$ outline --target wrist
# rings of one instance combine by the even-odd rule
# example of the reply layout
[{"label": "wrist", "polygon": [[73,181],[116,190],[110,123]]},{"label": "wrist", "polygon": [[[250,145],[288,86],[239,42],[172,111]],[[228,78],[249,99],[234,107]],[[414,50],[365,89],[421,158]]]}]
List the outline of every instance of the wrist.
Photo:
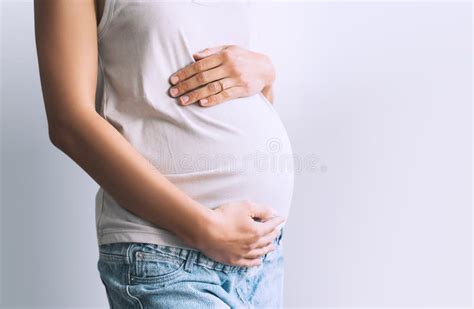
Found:
[{"label": "wrist", "polygon": [[217,216],[217,212],[210,208],[206,208],[206,210],[200,218],[200,219],[196,221],[195,226],[195,233],[193,241],[195,246],[199,249],[204,250],[215,240],[219,230],[219,219]]},{"label": "wrist", "polygon": [[185,220],[183,228],[176,232],[179,238],[180,238],[186,243],[196,248],[201,249],[205,245],[207,239],[215,225],[215,214],[213,210],[200,204],[196,202],[195,211],[190,219]]}]

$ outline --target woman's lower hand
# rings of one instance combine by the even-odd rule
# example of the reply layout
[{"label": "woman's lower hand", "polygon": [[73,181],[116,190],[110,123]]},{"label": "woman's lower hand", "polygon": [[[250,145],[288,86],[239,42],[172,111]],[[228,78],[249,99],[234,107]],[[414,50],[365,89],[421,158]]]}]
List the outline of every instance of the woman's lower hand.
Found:
[{"label": "woman's lower hand", "polygon": [[279,234],[281,227],[286,219],[275,213],[272,207],[245,201],[226,204],[213,209],[211,213],[210,224],[200,236],[197,245],[199,250],[209,257],[219,262],[231,265],[251,267],[261,265],[261,257],[275,249],[275,245],[273,241]]},{"label": "woman's lower hand", "polygon": [[212,48],[208,48],[200,52],[193,55],[196,61],[176,72],[170,77],[170,81],[173,86],[169,89],[170,96],[179,98],[180,105],[186,105],[199,102],[200,106],[212,106],[234,98],[250,96],[259,92],[265,89],[270,89],[275,77],[275,72],[274,67],[270,59],[266,55],[248,50],[235,45],[225,45]]}]

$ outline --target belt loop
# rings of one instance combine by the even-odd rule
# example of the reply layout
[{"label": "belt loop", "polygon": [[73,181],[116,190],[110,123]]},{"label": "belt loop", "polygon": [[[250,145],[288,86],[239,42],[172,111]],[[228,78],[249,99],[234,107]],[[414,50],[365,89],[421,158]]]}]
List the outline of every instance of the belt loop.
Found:
[{"label": "belt loop", "polygon": [[188,255],[187,255],[185,264],[184,269],[187,272],[191,273],[192,270],[194,265],[195,260],[197,257],[197,251],[190,249],[189,250]]}]

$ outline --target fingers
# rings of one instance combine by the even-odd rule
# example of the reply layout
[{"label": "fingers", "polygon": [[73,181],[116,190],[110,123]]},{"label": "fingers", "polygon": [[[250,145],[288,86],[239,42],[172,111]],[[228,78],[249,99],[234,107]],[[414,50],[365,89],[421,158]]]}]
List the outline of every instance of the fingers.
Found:
[{"label": "fingers", "polygon": [[275,250],[276,249],[276,245],[274,243],[270,243],[265,246],[251,250],[247,255],[246,253],[245,258],[249,259],[253,259],[258,258],[262,256]]},{"label": "fingers", "polygon": [[231,87],[224,90],[214,95],[212,95],[202,100],[200,100],[200,105],[206,107],[216,105],[225,101],[237,98],[245,95],[245,89],[244,87],[240,87],[236,86],[238,87]]},{"label": "fingers", "polygon": [[[200,95],[199,99],[199,103],[202,107],[207,106],[215,105],[221,103],[226,100],[237,97],[241,96],[243,95],[238,92],[234,94],[232,93],[227,93],[221,94],[225,97],[223,98],[220,97],[219,93],[227,89],[235,87],[238,85],[238,80],[234,78],[224,78],[215,82],[218,89],[218,91],[210,91],[204,92]],[[209,99],[212,95],[217,95],[213,98]],[[229,90],[232,92],[233,90]],[[211,86],[210,84],[207,85]]]},{"label": "fingers", "polygon": [[257,218],[263,221],[263,220],[271,218],[277,215],[277,213],[274,208],[271,207],[267,205],[256,203],[249,202],[248,205],[249,206],[248,211],[250,212],[250,216],[253,218]]},{"label": "fingers", "polygon": [[206,71],[221,65],[223,61],[221,56],[213,55],[215,56],[208,57],[195,62],[179,70],[170,77],[171,84],[175,85],[181,82],[198,73]]},{"label": "fingers", "polygon": [[222,86],[219,81],[214,81],[204,86],[192,91],[189,93],[181,97],[179,101],[181,105],[187,105],[192,104],[208,96],[218,93],[222,88]]},{"label": "fingers", "polygon": [[212,95],[216,94],[229,87],[232,87],[236,82],[236,80],[231,78],[222,78],[224,79],[217,80],[209,83],[204,86],[192,91],[181,97],[179,101],[181,105],[186,105],[194,103],[199,101],[201,106],[205,106],[208,97]]},{"label": "fingers", "polygon": [[265,238],[267,242],[264,246],[256,247],[248,251],[240,256],[239,258],[232,260],[232,264],[243,266],[257,266],[261,264],[261,257],[277,249],[277,245],[273,241],[274,238],[276,238],[276,235],[272,233],[273,234],[268,234],[272,237],[267,237]]},{"label": "fingers", "polygon": [[280,224],[284,223],[286,219],[284,217],[280,216],[276,216],[272,218],[271,218],[264,222],[255,222],[257,234],[262,236],[272,232],[276,229],[278,229]]},{"label": "fingers", "polygon": [[[222,205],[215,209],[217,216],[223,216],[219,222],[227,222],[219,227],[227,233],[218,233],[210,240],[215,240],[216,246],[209,246],[210,256],[223,263],[235,265],[248,266],[252,266],[259,265],[262,261],[262,256],[276,249],[278,244],[274,241],[280,233],[281,227],[285,222],[286,218],[278,214],[274,208],[246,200],[242,201],[238,201]],[[261,219],[261,221],[255,221],[254,218]]]},{"label": "fingers", "polygon": [[260,265],[262,261],[261,260],[262,256],[263,256],[275,250],[276,250],[277,246],[272,240],[271,242],[262,247],[256,248],[249,251],[240,258],[235,261],[235,263],[243,266],[256,266]]},{"label": "fingers", "polygon": [[261,258],[257,258],[253,259],[241,258],[243,259],[239,259],[236,264],[237,266],[252,267],[261,265],[262,261],[261,262]]},{"label": "fingers", "polygon": [[243,96],[245,93],[245,88],[241,87],[232,87],[224,90],[216,94],[210,96],[200,101],[201,106],[205,106],[206,107],[215,105],[223,102],[229,100],[237,98]]},{"label": "fingers", "polygon": [[[190,78],[179,83],[175,86],[171,88],[169,92],[172,97],[177,97],[201,86],[220,79],[226,77],[226,70],[221,66],[207,71],[201,72],[196,74]],[[190,104],[189,95],[180,97],[181,104]]]},{"label": "fingers", "polygon": [[281,228],[277,227],[274,230],[269,233],[268,233],[261,237],[255,242],[254,243],[254,248],[261,248],[266,246],[270,244],[279,236]]}]

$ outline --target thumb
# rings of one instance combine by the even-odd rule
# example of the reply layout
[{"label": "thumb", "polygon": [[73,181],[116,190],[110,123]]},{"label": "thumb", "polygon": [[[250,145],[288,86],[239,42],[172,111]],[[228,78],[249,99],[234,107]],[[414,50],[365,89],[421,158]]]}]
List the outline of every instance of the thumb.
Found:
[{"label": "thumb", "polygon": [[250,207],[249,212],[250,210],[250,216],[255,219],[259,219],[259,221],[264,221],[268,219],[272,218],[278,215],[277,211],[273,208],[267,205],[260,204],[256,203],[250,203]]},{"label": "thumb", "polygon": [[211,48],[207,48],[198,52],[194,53],[193,56],[194,59],[197,60],[207,57],[218,52],[227,47],[226,45],[222,45],[222,46],[213,47]]}]

